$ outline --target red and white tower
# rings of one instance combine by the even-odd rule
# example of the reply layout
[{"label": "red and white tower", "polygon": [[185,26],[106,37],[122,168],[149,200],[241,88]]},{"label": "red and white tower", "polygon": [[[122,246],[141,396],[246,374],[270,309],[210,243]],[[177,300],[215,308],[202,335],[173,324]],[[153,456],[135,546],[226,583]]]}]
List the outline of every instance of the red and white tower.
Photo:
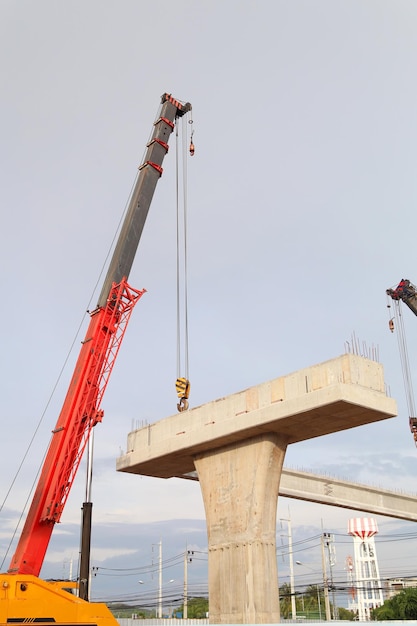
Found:
[{"label": "red and white tower", "polygon": [[357,611],[358,621],[370,621],[371,617],[371,609],[379,607],[384,603],[375,546],[374,536],[378,533],[377,522],[372,518],[354,518],[349,520],[348,525],[348,534],[354,537],[354,572],[353,579],[355,591],[355,599],[349,603],[349,609]]}]

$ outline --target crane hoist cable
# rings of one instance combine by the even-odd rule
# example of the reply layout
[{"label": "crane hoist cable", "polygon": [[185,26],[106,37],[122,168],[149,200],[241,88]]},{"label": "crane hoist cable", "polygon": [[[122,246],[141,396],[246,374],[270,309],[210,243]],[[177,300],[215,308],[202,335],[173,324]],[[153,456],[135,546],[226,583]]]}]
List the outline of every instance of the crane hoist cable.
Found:
[{"label": "crane hoist cable", "polygon": [[[409,418],[410,428],[417,447],[417,424],[415,403],[412,379],[411,375],[406,336],[401,304],[401,299],[389,298],[391,290],[387,290],[387,307],[389,311],[389,328],[392,333],[397,328],[397,341],[399,350],[401,366]],[[391,301],[393,304],[393,315],[391,315]]]},{"label": "crane hoist cable", "polygon": [[[177,299],[177,369],[176,390],[178,399],[177,408],[180,413],[189,407],[189,395],[190,391],[189,370],[188,327],[188,264],[187,231],[188,190],[187,169],[187,144],[186,119],[183,118],[182,138],[181,151],[178,133],[178,124],[176,128],[176,244],[177,248],[176,259],[177,279],[176,283]],[[189,146],[189,153],[192,157],[196,151],[193,141],[193,131],[192,129]],[[182,186],[180,190],[180,168],[182,172]],[[188,123],[193,124],[190,110]]]},{"label": "crane hoist cable", "polygon": [[[59,385],[66,371],[67,366],[73,353],[79,339],[81,332],[95,295],[101,278],[104,272],[114,244],[117,238],[117,233],[119,232],[131,198],[138,175],[137,172],[117,228],[112,241],[102,265],[99,275],[91,291],[89,300],[86,309],[83,313],[77,327],[71,343],[56,380],[53,385],[52,389],[25,451],[9,486],[3,501],[0,504],[0,514],[5,506],[16,482],[20,474],[38,433],[54,398]],[[17,534],[21,522],[28,506],[33,495],[46,454],[45,450],[45,454],[39,465],[38,469],[33,479],[30,489],[27,494],[25,502],[22,508],[14,530],[11,536],[9,544],[3,557],[0,561],[0,571],[1,571]]]}]

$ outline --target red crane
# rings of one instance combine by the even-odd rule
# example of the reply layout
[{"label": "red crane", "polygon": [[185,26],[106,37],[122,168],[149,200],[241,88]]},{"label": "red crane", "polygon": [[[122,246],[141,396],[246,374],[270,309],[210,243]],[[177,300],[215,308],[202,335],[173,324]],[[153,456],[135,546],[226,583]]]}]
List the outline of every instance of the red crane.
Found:
[{"label": "red crane", "polygon": [[[20,583],[19,593],[27,591],[32,576],[38,577],[42,566],[54,526],[59,522],[92,429],[103,417],[101,402],[120,347],[133,308],[145,290],[134,290],[127,281],[158,180],[162,173],[162,163],[168,148],[168,140],[175,126],[175,120],[191,110],[191,105],[182,103],[166,93],[162,96],[159,116],[155,122],[152,137],[148,144],[145,159],[139,169],[139,173],[126,215],[102,289],[96,309],[92,312],[90,321],[60,414],[58,418],[21,536],[7,574],[1,576],[2,587],[6,595],[0,596],[0,623],[8,620],[51,621],[58,622],[61,614],[60,604],[53,615],[57,597],[55,587],[49,602],[44,600],[45,584],[36,586],[37,591],[24,595],[14,604],[14,589],[11,579],[17,575],[29,575],[28,582]],[[74,615],[66,610],[65,615],[72,619],[81,614],[79,607]],[[23,600],[32,596],[26,610]],[[37,616],[34,606],[39,608],[42,617]],[[50,607],[51,615],[45,616],[46,607]],[[11,597],[6,597],[8,589]]]},{"label": "red crane", "polygon": [[[386,294],[392,299],[394,306],[394,318],[391,315],[389,321],[389,327],[392,333],[395,329],[394,320],[395,317],[398,330],[398,342],[405,389],[409,413],[409,425],[416,447],[417,445],[417,421],[412,379],[410,369],[405,331],[400,305],[402,301],[417,317],[417,288],[407,279],[402,279],[397,286],[386,290]],[[390,303],[387,307],[390,308]]]}]

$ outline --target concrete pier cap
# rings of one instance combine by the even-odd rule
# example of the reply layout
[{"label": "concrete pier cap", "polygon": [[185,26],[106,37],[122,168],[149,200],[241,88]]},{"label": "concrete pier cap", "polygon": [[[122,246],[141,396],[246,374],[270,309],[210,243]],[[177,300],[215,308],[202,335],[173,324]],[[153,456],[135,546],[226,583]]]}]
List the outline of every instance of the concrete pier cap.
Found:
[{"label": "concrete pier cap", "polygon": [[353,354],[345,355],[273,380],[164,419],[128,434],[127,453],[117,459],[117,471],[164,478],[183,477],[197,470],[206,511],[209,557],[209,606],[211,623],[279,623],[278,579],[275,542],[277,505],[280,478],[286,449],[289,444],[371,423],[397,415],[396,402],[387,396],[382,364]]}]

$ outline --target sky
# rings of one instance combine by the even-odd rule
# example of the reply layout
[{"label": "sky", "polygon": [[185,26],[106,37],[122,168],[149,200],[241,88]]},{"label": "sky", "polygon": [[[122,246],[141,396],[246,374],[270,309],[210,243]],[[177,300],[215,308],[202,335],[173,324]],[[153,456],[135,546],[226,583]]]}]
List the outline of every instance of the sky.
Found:
[{"label": "sky", "polygon": [[[417,7],[412,0],[234,0],[122,1],[2,0],[0,7],[0,63],[3,87],[0,103],[1,214],[0,257],[3,270],[2,343],[3,362],[0,455],[0,561],[7,570],[16,522],[27,500],[61,406],[77,352],[79,327],[86,330],[86,316],[146,146],[163,92],[192,103],[195,156],[187,164],[188,303],[191,406],[197,406],[257,384],[339,356],[355,337],[364,352],[375,351],[384,367],[387,391],[398,403],[398,418],[289,446],[284,465],[414,494],[417,452],[411,436],[396,334],[389,333],[386,289],[405,277],[417,283],[415,256],[417,125],[416,117]],[[165,162],[129,281],[132,286],[148,290],[135,309],[102,406],[106,415],[94,434],[93,532],[92,565],[98,569],[92,583],[93,598],[149,598],[154,590],[156,549],[163,545],[164,584],[181,594],[185,546],[199,555],[189,565],[189,588],[207,583],[207,541],[199,483],[132,476],[115,472],[116,459],[125,449],[128,431],[176,413],[176,164],[173,144]],[[344,562],[353,549],[346,522],[357,512],[279,498],[277,520],[290,518],[297,559],[308,567],[296,569],[297,584],[306,582],[307,570],[321,571],[321,555],[317,539],[323,528],[334,533],[337,556],[335,575],[344,580]],[[78,557],[80,507],[84,499],[85,471],[81,468],[60,524],[55,530],[41,575],[49,577],[65,576]],[[410,576],[414,564],[409,560],[416,534],[415,525],[378,516],[377,548],[383,573]],[[408,309],[404,314],[412,377],[416,378],[417,321]],[[281,582],[289,572],[280,520],[277,538]]]}]

